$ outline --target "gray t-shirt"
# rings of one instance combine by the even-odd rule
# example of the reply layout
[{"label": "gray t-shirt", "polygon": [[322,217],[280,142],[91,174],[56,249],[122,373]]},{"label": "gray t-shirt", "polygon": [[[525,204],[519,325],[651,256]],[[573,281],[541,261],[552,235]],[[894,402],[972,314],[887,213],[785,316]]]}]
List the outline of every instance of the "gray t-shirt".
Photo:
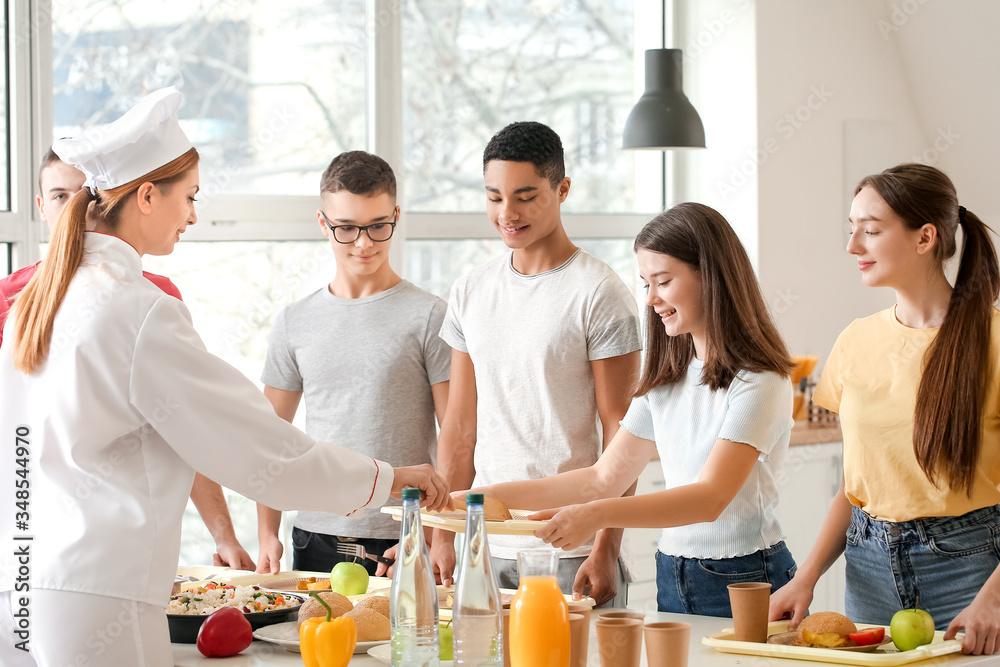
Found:
[{"label": "gray t-shirt", "polygon": [[[404,280],[392,288],[369,297],[350,299],[335,297],[326,287],[286,307],[276,315],[261,382],[277,389],[304,392],[307,433],[315,439],[332,442],[401,467],[431,462],[436,449],[436,427],[431,385],[449,380],[451,350],[438,334],[446,309],[446,302]],[[315,512],[299,512],[294,524],[304,530],[338,536],[391,539],[399,536],[399,524],[374,508],[347,517]],[[344,480],[330,480],[332,486]]]},{"label": "gray t-shirt", "polygon": [[[474,486],[545,477],[594,464],[601,450],[601,437],[591,361],[623,355],[641,349],[635,298],[609,266],[580,249],[558,268],[536,275],[522,275],[514,270],[510,252],[472,271],[454,284],[441,335],[453,348],[469,354],[475,368],[477,396],[477,439],[474,457],[476,474]],[[502,558],[514,558],[520,549],[545,546],[536,537],[490,536],[491,555]],[[564,557],[577,557],[589,554],[590,546],[559,553]]]}]

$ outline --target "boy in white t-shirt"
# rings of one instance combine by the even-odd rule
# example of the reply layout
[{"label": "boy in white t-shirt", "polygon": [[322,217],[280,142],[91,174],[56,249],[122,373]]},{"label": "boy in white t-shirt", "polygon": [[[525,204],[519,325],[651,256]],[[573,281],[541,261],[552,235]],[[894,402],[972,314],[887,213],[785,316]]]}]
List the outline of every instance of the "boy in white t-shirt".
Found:
[{"label": "boy in white t-shirt", "polygon": [[[470,272],[454,284],[441,334],[452,348],[450,401],[439,440],[438,467],[453,489],[541,477],[593,464],[613,436],[627,410],[638,372],[640,343],[635,298],[609,266],[574,246],[563,228],[559,210],[571,187],[566,175],[561,140],[552,129],[538,122],[518,122],[507,126],[493,137],[484,151],[484,174],[488,216],[511,252]],[[611,602],[624,607],[625,581],[619,558],[622,531],[615,529],[600,532],[593,544],[560,554],[559,582],[564,591],[588,592],[600,604]],[[516,552],[525,548],[549,548],[533,537],[490,536],[490,548],[501,587],[517,587]],[[436,530],[430,560],[443,581],[450,580],[455,563],[452,534]]]},{"label": "boy in white t-shirt", "polygon": [[[336,260],[336,274],[328,286],[284,308],[274,320],[263,377],[264,392],[279,416],[291,422],[303,396],[306,404],[306,430],[312,437],[344,446],[399,466],[429,463],[437,442],[435,416],[441,421],[447,401],[450,349],[437,335],[447,307],[443,300],[398,277],[389,264],[389,248],[400,210],[396,203],[396,181],[391,168],[382,158],[362,151],[349,151],[334,158],[321,179],[321,208],[317,214],[321,231],[331,244]],[[339,543],[360,544],[371,554],[381,554],[398,541],[399,524],[376,509],[344,517],[318,512],[298,512],[293,531],[293,569],[328,572],[336,562],[353,558],[337,553]],[[278,572],[283,549],[278,533],[282,512],[258,504],[260,551],[257,572]],[[375,563],[365,560],[362,564],[374,574]],[[344,482],[330,479],[331,486]]]}]

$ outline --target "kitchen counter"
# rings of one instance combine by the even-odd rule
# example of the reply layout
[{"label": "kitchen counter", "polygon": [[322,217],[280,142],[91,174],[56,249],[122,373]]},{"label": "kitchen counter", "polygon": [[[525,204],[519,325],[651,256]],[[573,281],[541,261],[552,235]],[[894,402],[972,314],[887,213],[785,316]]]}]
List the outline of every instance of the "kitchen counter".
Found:
[{"label": "kitchen counter", "polygon": [[818,422],[796,421],[792,429],[789,446],[792,447],[806,445],[842,442],[842,434],[839,422]]},{"label": "kitchen counter", "polygon": [[[702,637],[720,632],[724,629],[733,626],[730,619],[650,612],[646,614],[647,620],[678,621],[692,623],[689,667],[746,667],[750,665],[768,665],[772,667],[782,664],[792,667],[805,667],[831,664],[804,660],[787,660],[721,652],[702,644]],[[250,648],[242,654],[225,660],[226,667],[260,667],[303,664],[300,656],[269,643],[254,641]],[[957,667],[989,665],[995,667],[1000,667],[1000,655],[988,656],[967,656],[953,654],[938,658],[912,663],[917,666],[926,665]],[[203,658],[194,645],[173,644],[174,663],[176,667],[215,667],[221,663],[217,659]],[[367,655],[356,655],[349,664],[353,667],[377,667],[383,663]],[[589,665],[599,665],[596,635],[592,624],[590,638]],[[642,667],[647,665],[644,647],[641,662]],[[596,611],[591,615],[592,623],[599,616]]]}]

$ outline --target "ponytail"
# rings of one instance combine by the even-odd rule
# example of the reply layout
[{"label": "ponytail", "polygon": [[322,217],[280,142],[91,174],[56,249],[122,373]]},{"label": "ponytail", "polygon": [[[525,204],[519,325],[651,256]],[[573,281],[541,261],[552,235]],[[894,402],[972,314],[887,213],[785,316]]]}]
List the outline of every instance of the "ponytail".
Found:
[{"label": "ponytail", "polygon": [[84,238],[88,210],[93,199],[89,190],[85,188],[74,194],[58,218],[47,256],[25,288],[18,296],[12,309],[16,314],[13,330],[14,338],[14,364],[16,369],[30,375],[41,366],[45,358],[50,344],[55,316],[73,277],[82,260],[84,249]]},{"label": "ponytail", "polygon": [[88,217],[100,221],[111,230],[116,229],[121,214],[130,198],[143,183],[151,182],[159,187],[168,187],[182,178],[185,173],[197,166],[200,154],[192,148],[179,157],[147,174],[126,184],[93,195],[87,188],[75,193],[60,215],[50,242],[49,250],[39,269],[16,299],[11,315],[16,320],[13,326],[14,368],[26,374],[32,374],[42,366],[49,351],[55,317],[75,273],[81,264],[84,252],[84,240]]},{"label": "ponytail", "polygon": [[959,206],[954,184],[941,170],[922,164],[910,163],[899,165],[863,179],[856,188],[855,195],[865,187],[872,187],[910,230],[918,230],[928,223],[936,228],[935,258],[943,262],[956,253],[956,229],[962,225],[965,239],[958,273],[942,326],[926,353],[914,411],[913,446],[916,460],[931,482],[939,487],[942,480],[951,488],[964,490],[970,498],[982,447],[982,425],[987,387],[996,362],[991,355],[991,331],[995,302],[1000,294],[1000,268],[988,227],[976,215]]},{"label": "ponytail", "polygon": [[925,358],[925,365],[917,395],[913,435],[915,456],[928,478],[936,484],[941,477],[953,488],[960,488],[971,494],[982,445],[982,418],[989,379],[994,371],[991,356],[991,329],[993,305],[1000,291],[1000,269],[988,227],[973,213],[963,210],[959,213],[965,236],[964,249],[946,317]]}]

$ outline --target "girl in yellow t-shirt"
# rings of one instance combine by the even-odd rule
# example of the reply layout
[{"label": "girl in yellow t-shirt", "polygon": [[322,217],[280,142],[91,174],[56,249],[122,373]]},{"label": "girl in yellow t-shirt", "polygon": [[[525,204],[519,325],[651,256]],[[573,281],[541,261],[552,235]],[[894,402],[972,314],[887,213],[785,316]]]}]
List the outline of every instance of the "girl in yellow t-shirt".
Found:
[{"label": "girl in yellow t-shirt", "polygon": [[[897,302],[892,308],[854,322],[838,337],[813,398],[819,405],[840,413],[844,440],[844,480],[811,553],[790,584],[775,593],[770,604],[772,619],[792,611],[792,628],[805,616],[817,580],[843,552],[846,556],[846,613],[856,622],[887,625],[896,611],[918,605],[929,612],[947,639],[965,629],[964,653],[991,654],[1000,649],[1000,416],[997,363],[1000,352],[1000,314],[993,305],[1000,292],[1000,271],[987,226],[975,215],[959,205],[952,181],[938,169],[918,164],[904,164],[861,180],[850,213],[851,236],[846,250],[856,257],[865,286],[893,288]],[[954,288],[949,284],[942,264],[956,252],[956,230],[961,227],[965,240]]]}]

